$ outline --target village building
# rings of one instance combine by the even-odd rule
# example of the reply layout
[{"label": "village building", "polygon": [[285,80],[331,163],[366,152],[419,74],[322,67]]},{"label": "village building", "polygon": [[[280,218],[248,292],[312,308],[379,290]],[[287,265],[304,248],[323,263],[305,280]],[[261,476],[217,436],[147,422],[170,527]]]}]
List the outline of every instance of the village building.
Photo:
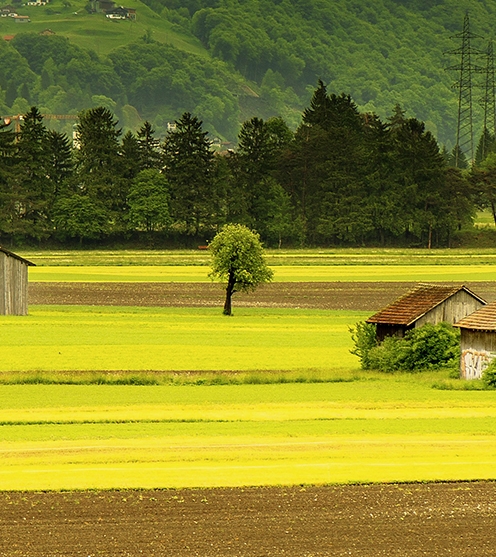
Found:
[{"label": "village building", "polygon": [[459,328],[461,333],[461,341],[460,376],[465,379],[477,379],[481,378],[483,372],[489,364],[496,356],[496,301],[483,307],[454,324],[454,326]]},{"label": "village building", "polygon": [[28,311],[28,267],[35,264],[1,247],[0,248],[0,315],[27,315]]},{"label": "village building", "polygon": [[106,11],[106,18],[113,19],[124,20],[128,18],[128,10],[121,6]]},{"label": "village building", "polygon": [[29,16],[17,15],[16,15],[11,18],[15,21],[15,23],[23,24],[26,23],[30,23],[31,21]]},{"label": "village building", "polygon": [[420,327],[428,323],[435,325],[444,322],[454,324],[484,306],[487,302],[463,285],[449,285],[419,284],[413,289],[382,310],[367,319],[367,323],[376,324],[376,338],[380,343],[388,336],[394,336],[403,337],[408,330]]}]

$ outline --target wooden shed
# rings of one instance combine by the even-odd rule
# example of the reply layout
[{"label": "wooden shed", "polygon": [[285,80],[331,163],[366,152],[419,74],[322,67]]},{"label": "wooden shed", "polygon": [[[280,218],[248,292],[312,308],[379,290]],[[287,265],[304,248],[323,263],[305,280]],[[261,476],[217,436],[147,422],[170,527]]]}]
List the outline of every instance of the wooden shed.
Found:
[{"label": "wooden shed", "polygon": [[0,248],[0,315],[27,315],[28,311],[28,267],[35,264],[1,247]]},{"label": "wooden shed", "polygon": [[367,323],[376,324],[377,341],[382,342],[386,336],[396,336],[403,337],[408,330],[420,327],[427,323],[434,324],[445,322],[452,324],[469,315],[485,305],[485,301],[463,285],[419,284],[413,289],[385,308],[367,319]]},{"label": "wooden shed", "polygon": [[460,328],[461,336],[461,344],[460,377],[467,379],[479,379],[485,369],[496,356],[496,302],[484,306],[475,312],[454,324],[454,326]]}]

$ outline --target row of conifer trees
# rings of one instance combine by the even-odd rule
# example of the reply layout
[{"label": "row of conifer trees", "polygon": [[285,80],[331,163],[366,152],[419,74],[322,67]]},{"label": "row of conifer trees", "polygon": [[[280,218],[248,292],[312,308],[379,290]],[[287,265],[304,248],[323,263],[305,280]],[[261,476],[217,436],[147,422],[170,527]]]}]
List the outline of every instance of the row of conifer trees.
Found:
[{"label": "row of conifer trees", "polygon": [[201,120],[186,112],[160,141],[148,121],[135,133],[122,133],[113,114],[102,106],[80,112],[74,138],[47,128],[36,106],[25,114],[17,134],[9,124],[0,125],[0,243],[13,245],[18,243],[61,244],[119,241],[206,242],[225,222],[238,222],[257,230],[267,245],[338,245],[391,244],[445,245],[456,231],[470,222],[477,206],[494,206],[491,185],[491,163],[464,170],[453,167],[431,133],[416,118],[406,118],[399,105],[384,123],[377,115],[360,113],[350,96],[330,94],[320,81],[296,131],[292,131],[281,118],[250,118],[240,128],[237,148],[225,152],[215,151]]}]

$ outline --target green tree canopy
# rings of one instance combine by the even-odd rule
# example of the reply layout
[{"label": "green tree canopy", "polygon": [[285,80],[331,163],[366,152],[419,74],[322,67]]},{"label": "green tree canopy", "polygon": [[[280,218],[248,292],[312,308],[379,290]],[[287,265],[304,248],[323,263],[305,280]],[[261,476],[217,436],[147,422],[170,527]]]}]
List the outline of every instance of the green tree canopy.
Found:
[{"label": "green tree canopy", "polygon": [[272,280],[273,272],[265,262],[263,246],[257,233],[240,224],[228,224],[215,236],[209,246],[211,254],[211,278],[226,282],[226,296],[223,313],[227,315],[232,315],[232,307],[231,300],[234,293],[241,291],[249,291],[254,289],[259,285]]}]

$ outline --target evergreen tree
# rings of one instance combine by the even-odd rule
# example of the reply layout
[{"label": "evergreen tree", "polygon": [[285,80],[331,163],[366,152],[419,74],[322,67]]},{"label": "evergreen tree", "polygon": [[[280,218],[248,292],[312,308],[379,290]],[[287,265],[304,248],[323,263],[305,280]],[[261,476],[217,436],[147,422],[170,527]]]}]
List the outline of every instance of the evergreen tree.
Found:
[{"label": "evergreen tree", "polygon": [[480,165],[471,169],[469,176],[470,189],[475,205],[481,209],[489,208],[493,216],[494,223],[496,224],[496,153],[490,153]]},{"label": "evergreen tree", "polygon": [[493,134],[486,128],[484,128],[478,143],[476,151],[475,160],[475,165],[480,166],[481,164],[488,155],[496,151],[496,147],[495,138]]},{"label": "evergreen tree", "polygon": [[46,137],[45,147],[47,154],[47,176],[51,183],[51,188],[52,196],[49,201],[51,207],[56,199],[64,193],[67,187],[66,183],[72,175],[74,168],[74,161],[72,145],[72,140],[65,134],[53,130],[49,130]]},{"label": "evergreen tree", "polygon": [[306,238],[311,243],[340,240],[354,241],[359,237],[363,237],[371,227],[370,217],[364,212],[365,179],[367,162],[365,145],[364,122],[350,96],[346,95],[327,95],[321,81],[314,95],[311,110],[306,112],[303,123],[297,130],[294,142],[288,154],[285,188],[291,196],[296,204],[301,222],[306,226]]},{"label": "evergreen tree", "polygon": [[460,146],[456,145],[452,150],[449,157],[448,166],[461,169],[466,169],[469,167],[469,163],[465,154]]},{"label": "evergreen tree", "polygon": [[314,92],[310,103],[310,107],[306,108],[303,113],[303,123],[309,126],[313,126],[317,125],[327,130],[333,120],[333,110],[327,89],[322,80],[319,79],[317,88]]},{"label": "evergreen tree", "polygon": [[0,167],[0,236],[12,232],[12,220],[15,216],[15,206],[16,198],[13,194],[13,189],[12,174],[16,159],[15,156],[15,135],[10,126],[10,124],[2,122],[0,125],[0,158],[1,162]]},{"label": "evergreen tree", "polygon": [[43,118],[37,107],[32,107],[23,117],[21,123],[16,145],[16,163],[11,176],[12,187],[11,192],[14,200],[12,219],[14,224],[12,232],[21,235],[39,240],[48,235],[50,228],[48,210],[49,204],[53,197],[53,185],[48,176],[49,160],[47,145],[48,132],[43,122]]},{"label": "evergreen tree", "polygon": [[142,169],[140,162],[140,149],[138,139],[131,131],[127,131],[125,135],[123,136],[120,151],[122,162],[122,174],[125,179],[129,180],[133,180]]},{"label": "evergreen tree", "polygon": [[198,235],[202,229],[212,227],[217,223],[220,203],[215,176],[214,156],[208,134],[202,130],[202,123],[197,117],[185,112],[180,119],[175,122],[175,129],[168,132],[163,147],[165,174],[170,187],[171,199],[171,211],[173,218],[187,234]]},{"label": "evergreen tree", "polygon": [[388,121],[389,129],[394,132],[399,129],[403,125],[406,120],[405,115],[406,111],[402,109],[399,103],[394,106],[392,115],[387,119]]},{"label": "evergreen tree", "polygon": [[149,121],[145,121],[137,133],[138,148],[139,156],[140,170],[150,169],[154,168],[160,170],[162,166],[162,157],[160,151],[160,141],[154,137],[155,131]]},{"label": "evergreen tree", "polygon": [[[239,134],[238,151],[228,159],[232,170],[232,181],[227,195],[233,201],[227,204],[236,210],[228,213],[228,220],[242,223],[258,230],[265,240],[270,236],[274,239],[274,231],[278,244],[285,237],[291,236],[291,230],[282,223],[281,218],[291,221],[291,213],[287,210],[289,201],[285,199],[287,196],[275,179],[275,175],[282,150],[289,145],[292,138],[292,133],[281,118],[272,118],[267,121],[254,117],[243,124]],[[277,216],[279,224],[276,233],[273,228],[273,220]],[[281,214],[281,207],[286,207]],[[277,201],[283,204],[278,206]]]},{"label": "evergreen tree", "polygon": [[401,190],[408,222],[407,230],[418,238],[425,238],[428,247],[432,247],[432,233],[443,217],[443,210],[446,193],[446,167],[438,145],[431,133],[425,130],[425,125],[414,117],[405,121],[395,134],[396,179]]},{"label": "evergreen tree", "polygon": [[76,153],[76,165],[78,188],[81,193],[86,194],[101,208],[107,212],[108,219],[114,223],[114,230],[119,231],[123,226],[128,181],[123,176],[124,167],[120,153],[119,139],[121,132],[113,115],[106,107],[96,107],[80,113],[76,129],[77,148]]}]

